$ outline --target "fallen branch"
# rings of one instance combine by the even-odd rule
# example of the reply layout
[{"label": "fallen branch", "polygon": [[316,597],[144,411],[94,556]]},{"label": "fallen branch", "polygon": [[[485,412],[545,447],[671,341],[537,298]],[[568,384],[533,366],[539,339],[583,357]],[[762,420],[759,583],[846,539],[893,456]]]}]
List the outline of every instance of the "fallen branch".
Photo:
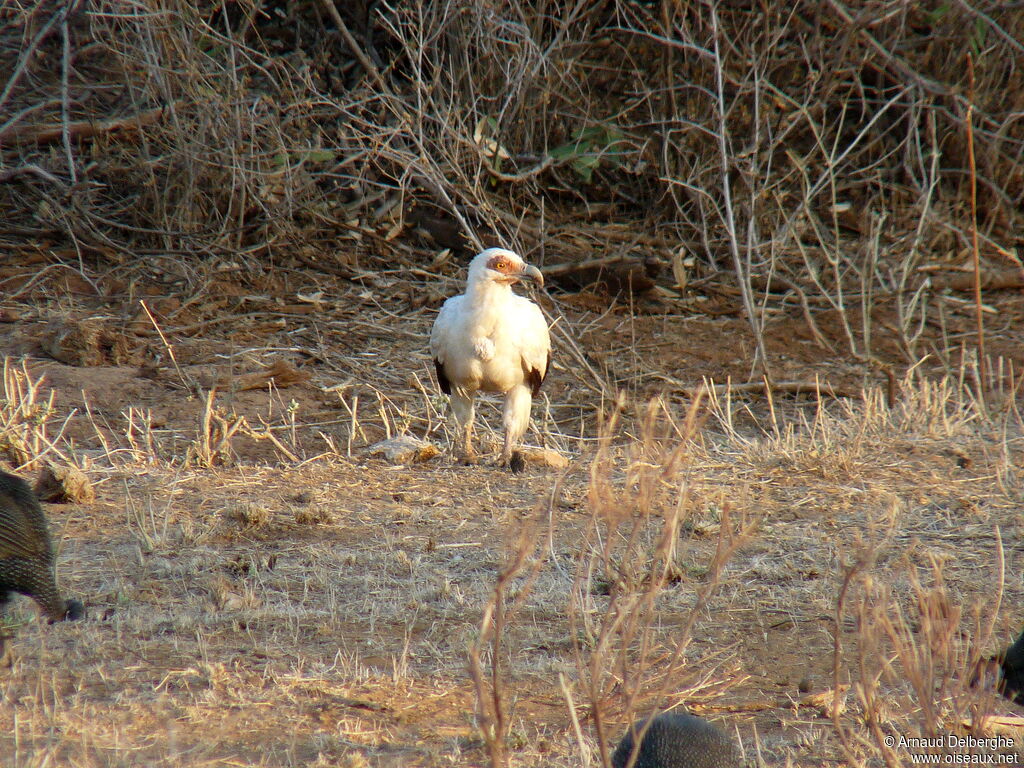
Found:
[{"label": "fallen branch", "polygon": [[643,266],[643,259],[627,254],[619,254],[612,256],[603,257],[577,262],[569,262],[543,267],[542,272],[546,278],[554,278],[577,273],[587,270],[605,268],[626,262]]},{"label": "fallen branch", "polygon": [[538,240],[553,239],[557,238],[562,239],[569,235],[588,236],[593,240],[603,242],[628,243],[630,247],[639,245],[672,251],[682,245],[695,251],[693,243],[674,238],[663,237],[636,231],[636,228],[617,225],[608,225],[585,231],[578,227],[563,223],[546,223],[543,228],[539,222],[535,223],[524,216],[514,214],[494,205],[490,211],[493,215],[511,226],[520,234],[524,232]]},{"label": "fallen branch", "polygon": [[862,393],[836,387],[826,382],[811,380],[798,380],[767,383],[762,380],[737,384],[709,385],[705,382],[695,386],[688,386],[676,379],[665,376],[657,376],[661,379],[675,386],[679,392],[691,398],[696,397],[707,390],[723,395],[729,393],[763,393],[769,390],[773,393],[797,394],[808,393],[822,394],[835,398],[860,398]]},{"label": "fallen branch", "polygon": [[612,296],[620,294],[640,295],[648,293],[656,286],[658,277],[665,269],[664,262],[652,256],[638,256],[626,253],[618,255],[585,260],[580,262],[559,264],[542,269],[546,279],[566,290],[577,290],[598,286]]},{"label": "fallen branch", "polygon": [[[1011,268],[1009,269],[989,271],[980,275],[980,288],[984,290],[997,290],[1019,288],[1024,287],[1024,268]],[[939,290],[962,291],[975,291],[976,287],[974,272],[943,276],[935,276],[931,278],[933,288]]]},{"label": "fallen branch", "polygon": [[218,385],[230,387],[233,382],[236,391],[246,391],[260,389],[265,389],[272,384],[276,389],[282,389],[295,384],[307,381],[310,377],[308,373],[297,369],[284,360],[279,359],[260,371],[236,377],[223,383],[218,380]]},{"label": "fallen branch", "polygon": [[46,144],[61,140],[66,129],[69,140],[79,140],[114,133],[125,133],[137,131],[144,127],[159,122],[168,111],[168,107],[164,106],[133,116],[102,121],[85,120],[68,123],[14,126],[0,132],[0,145],[22,143]]},{"label": "fallen branch", "polygon": [[273,434],[271,426],[264,421],[260,418],[263,427],[263,431],[257,431],[246,425],[243,433],[250,437],[259,441],[268,440],[285,456],[292,462],[297,463],[301,462],[300,458],[287,447]]},{"label": "fallen branch", "polygon": [[39,166],[35,164],[28,164],[0,172],[0,184],[11,181],[19,176],[28,175],[35,175],[52,184],[60,188],[62,192],[66,191],[67,185],[53,174]]},{"label": "fallen branch", "polygon": [[[538,162],[534,165],[524,170],[514,174],[503,173],[495,167],[488,163],[484,163],[485,169],[495,178],[504,182],[518,183],[529,179],[538,176],[554,164],[555,160],[551,155],[545,155],[542,160]],[[481,158],[485,156],[481,152]]]}]

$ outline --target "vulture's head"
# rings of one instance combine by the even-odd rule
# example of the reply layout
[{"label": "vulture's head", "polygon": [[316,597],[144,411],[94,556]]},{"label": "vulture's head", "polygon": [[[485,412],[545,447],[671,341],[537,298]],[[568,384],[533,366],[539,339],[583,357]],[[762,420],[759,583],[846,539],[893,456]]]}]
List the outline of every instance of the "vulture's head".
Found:
[{"label": "vulture's head", "polygon": [[538,268],[528,264],[518,254],[503,248],[490,248],[480,253],[469,263],[468,285],[472,285],[490,281],[503,285],[510,285],[524,279],[529,279],[542,288],[544,282],[542,274]]}]

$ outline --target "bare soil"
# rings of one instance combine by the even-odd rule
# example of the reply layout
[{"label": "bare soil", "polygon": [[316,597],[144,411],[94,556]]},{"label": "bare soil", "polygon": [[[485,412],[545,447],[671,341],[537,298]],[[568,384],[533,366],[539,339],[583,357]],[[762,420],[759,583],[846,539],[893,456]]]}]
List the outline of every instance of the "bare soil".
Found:
[{"label": "bare soil", "polygon": [[[97,487],[96,503],[48,505],[52,528],[61,537],[60,580],[89,606],[87,621],[47,626],[28,599],[17,603],[0,701],[0,749],[6,765],[413,766],[485,765],[466,655],[512,538],[537,508],[552,521],[550,552],[506,646],[515,766],[585,766],[558,680],[578,675],[566,609],[591,507],[587,488],[598,422],[611,407],[558,335],[555,364],[527,439],[570,457],[568,471],[532,466],[519,477],[489,466],[457,466],[444,454],[420,465],[393,465],[365,454],[367,446],[394,434],[412,434],[445,446],[444,405],[432,382],[425,340],[438,302],[460,288],[460,265],[449,265],[436,280],[392,274],[354,283],[296,270],[260,276],[211,273],[199,295],[153,277],[125,286],[114,271],[56,269],[33,283],[40,266],[3,266],[9,298],[0,298],[0,350],[54,393],[56,411],[47,424],[55,451],[83,468]],[[865,541],[873,541],[877,557],[869,570],[910,603],[907,568],[939,564],[950,604],[962,608],[964,629],[976,607],[996,621],[984,653],[992,652],[1020,631],[1024,598],[1020,468],[1024,455],[1020,430],[979,424],[876,426],[859,393],[887,382],[881,370],[845,356],[842,329],[826,311],[815,319],[835,351],[822,349],[795,308],[771,319],[766,340],[776,381],[820,381],[849,396],[775,393],[774,421],[763,394],[736,395],[708,420],[683,472],[693,511],[678,554],[682,574],[657,604],[662,628],[670,630],[685,614],[715,546],[717,512],[725,506],[760,521],[693,630],[684,678],[652,706],[681,705],[715,720],[737,736],[751,765],[837,766],[849,764],[827,710],[800,701],[832,689],[836,633],[842,642],[841,678],[858,680],[862,624],[851,609],[836,627],[836,603],[845,567]],[[755,345],[735,301],[709,295],[624,301],[581,294],[541,299],[601,375],[629,393],[628,410],[661,393],[680,418],[701,380],[747,382]],[[1024,369],[1024,294],[1008,290],[989,295],[989,351]],[[957,373],[956,335],[969,342],[972,309],[951,302],[926,339],[938,351],[919,367],[918,381]],[[53,359],[54,338],[88,317],[110,334],[98,364],[77,365]],[[904,374],[884,303],[873,320],[879,357]],[[910,728],[919,710],[890,711],[889,729]],[[260,385],[260,372],[282,361],[294,375]],[[1005,552],[1005,584],[997,607],[997,529]],[[481,439],[493,439],[497,410],[490,405],[481,412]],[[865,710],[853,689],[844,716],[855,730]],[[211,451],[218,433],[241,419],[248,426]],[[595,747],[584,698],[577,702],[589,748]],[[885,679],[882,693],[905,703],[900,686]],[[845,425],[861,429],[849,442],[831,440]],[[614,743],[630,715],[613,716]],[[637,435],[628,424],[617,441],[624,447]],[[146,298],[154,320],[140,313],[138,298]],[[967,649],[973,638],[961,628],[956,639]],[[879,758],[861,745],[866,766]]]}]

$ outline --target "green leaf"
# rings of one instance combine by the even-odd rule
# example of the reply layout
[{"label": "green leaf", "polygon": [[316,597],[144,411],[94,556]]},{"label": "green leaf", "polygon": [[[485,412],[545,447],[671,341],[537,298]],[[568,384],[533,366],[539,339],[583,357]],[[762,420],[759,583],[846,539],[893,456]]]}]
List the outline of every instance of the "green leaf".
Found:
[{"label": "green leaf", "polygon": [[624,145],[625,134],[616,127],[597,124],[587,127],[577,132],[571,140],[550,150],[549,154],[558,164],[567,163],[582,180],[588,183],[592,180],[594,171],[600,166],[602,159],[619,166],[628,150]]},{"label": "green leaf", "polygon": [[944,2],[939,4],[936,8],[926,13],[926,15],[929,25],[934,25],[940,21],[949,11],[951,6],[951,2]]},{"label": "green leaf", "polygon": [[334,162],[337,157],[337,151],[322,149],[320,150],[310,150],[302,155],[302,159],[310,162],[319,163],[327,163]]},{"label": "green leaf", "polygon": [[974,29],[970,41],[973,52],[977,59],[985,45],[988,30],[986,25],[981,18],[976,18],[974,24]]},{"label": "green leaf", "polygon": [[584,182],[590,183],[592,179],[593,173],[598,167],[600,163],[599,157],[595,155],[589,154],[578,156],[571,161],[570,166]]},{"label": "green leaf", "polygon": [[271,166],[279,169],[292,164],[296,161],[300,162],[327,163],[334,162],[337,158],[338,154],[335,150],[319,149],[321,150],[312,149],[310,150],[295,150],[291,152],[284,151],[275,154],[271,160]]}]

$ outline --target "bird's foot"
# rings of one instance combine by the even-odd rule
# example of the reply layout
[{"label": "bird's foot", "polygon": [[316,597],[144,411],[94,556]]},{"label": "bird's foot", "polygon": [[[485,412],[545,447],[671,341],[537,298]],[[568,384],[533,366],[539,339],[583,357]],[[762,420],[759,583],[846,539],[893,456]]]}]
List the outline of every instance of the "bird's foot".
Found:
[{"label": "bird's foot", "polygon": [[455,455],[457,463],[469,466],[477,464],[477,455],[473,443],[471,425],[463,428],[462,433],[459,440],[453,443],[453,451]]},{"label": "bird's foot", "polygon": [[522,453],[518,451],[513,451],[509,460],[509,464],[508,464],[510,471],[514,474],[519,474],[526,470],[526,462]]},{"label": "bird's foot", "polygon": [[74,599],[68,599],[65,604],[65,613],[64,618],[65,620],[76,621],[85,618],[86,614],[86,610],[84,605],[80,600]]},{"label": "bird's foot", "polygon": [[522,453],[516,449],[511,451],[502,451],[494,466],[501,468],[509,468],[513,474],[518,474],[524,471],[526,467],[526,461]]},{"label": "bird's foot", "polygon": [[475,466],[478,462],[478,458],[475,452],[471,450],[467,451],[464,450],[460,451],[456,451],[452,454],[456,463],[466,466]]},{"label": "bird's foot", "polygon": [[84,618],[86,615],[85,607],[82,602],[76,599],[69,599],[64,602],[59,610],[59,613],[50,613],[49,623],[51,624],[62,621],[75,621]]}]

